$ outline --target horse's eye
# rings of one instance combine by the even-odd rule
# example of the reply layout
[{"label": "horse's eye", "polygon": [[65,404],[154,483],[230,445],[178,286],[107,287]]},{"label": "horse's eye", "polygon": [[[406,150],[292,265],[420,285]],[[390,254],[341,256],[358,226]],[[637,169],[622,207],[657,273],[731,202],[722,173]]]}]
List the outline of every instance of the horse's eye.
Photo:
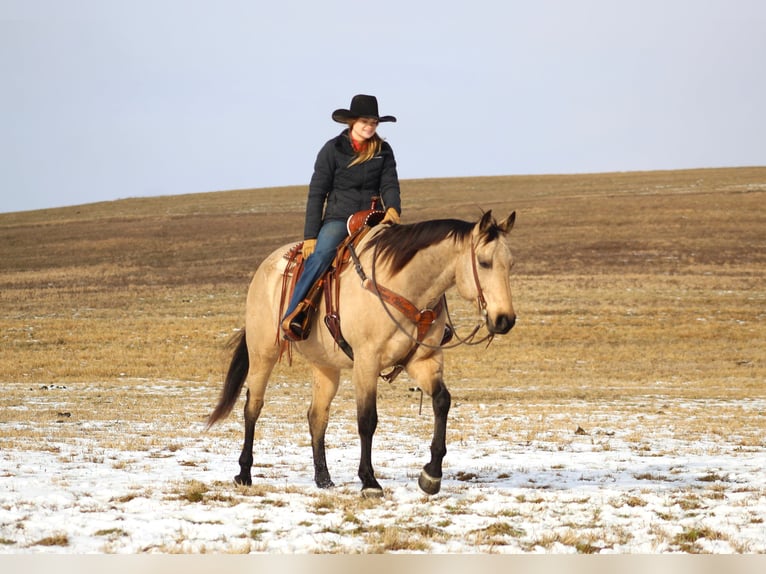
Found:
[{"label": "horse's eye", "polygon": [[487,261],[479,260],[478,259],[479,266],[483,269],[491,269],[492,267],[492,260]]}]

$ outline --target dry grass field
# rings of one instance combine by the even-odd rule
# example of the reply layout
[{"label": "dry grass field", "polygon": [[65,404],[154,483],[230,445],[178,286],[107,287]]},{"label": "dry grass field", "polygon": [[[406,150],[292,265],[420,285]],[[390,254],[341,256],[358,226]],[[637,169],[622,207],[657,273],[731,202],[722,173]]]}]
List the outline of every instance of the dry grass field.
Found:
[{"label": "dry grass field", "polygon": [[[0,214],[0,444],[3,460],[0,479],[15,494],[41,474],[25,467],[25,459],[83,469],[114,484],[108,495],[92,484],[78,491],[75,478],[47,477],[54,488],[95,502],[77,515],[104,516],[102,526],[85,520],[77,533],[43,523],[67,504],[44,504],[0,493],[0,551],[193,552],[766,552],[766,483],[755,480],[766,450],[766,167],[583,175],[494,177],[403,181],[404,223],[445,216],[474,220],[488,208],[499,216],[518,211],[511,242],[516,262],[512,278],[518,325],[488,347],[457,348],[446,355],[446,381],[453,395],[443,493],[429,501],[412,491],[412,483],[426,457],[431,421],[404,377],[380,389],[380,426],[374,454],[381,482],[394,491],[377,505],[359,500],[355,478],[357,447],[350,384],[342,385],[328,436],[328,454],[340,488],[330,492],[314,490],[305,412],[309,396],[308,370],[300,358],[277,367],[257,436],[253,488],[231,486],[241,442],[241,413],[206,433],[200,429],[216,400],[229,356],[224,344],[241,325],[249,277],[263,257],[277,246],[300,238],[305,189],[298,187],[135,199],[32,212]],[[193,508],[249,509],[248,526],[222,536],[224,525],[184,515],[184,527],[156,540],[143,540],[126,518],[135,499],[170,501],[188,515]],[[289,529],[269,521],[270,509],[299,504],[302,514]],[[459,328],[475,324],[471,308],[452,295],[449,302]],[[619,489],[582,494],[582,486],[616,483]],[[313,543],[296,542],[299,529],[313,529]],[[719,521],[723,502],[740,511]],[[425,505],[404,519],[402,508]],[[551,453],[552,459],[536,462],[535,453]],[[258,448],[270,457],[258,467]],[[199,534],[202,523],[219,534]],[[50,512],[36,519],[40,504]],[[733,473],[742,456],[743,474]],[[700,467],[690,462],[709,455]]]}]

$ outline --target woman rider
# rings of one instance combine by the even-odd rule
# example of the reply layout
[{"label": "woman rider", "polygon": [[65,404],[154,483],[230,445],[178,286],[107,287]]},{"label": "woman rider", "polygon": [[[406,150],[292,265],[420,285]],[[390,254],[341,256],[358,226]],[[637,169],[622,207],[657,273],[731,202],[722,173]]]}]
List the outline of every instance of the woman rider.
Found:
[{"label": "woman rider", "polygon": [[297,282],[282,322],[284,337],[291,340],[303,340],[308,333],[304,332],[305,314],[308,303],[305,299],[311,287],[329,267],[335,255],[337,247],[348,234],[346,222],[356,212],[369,209],[375,196],[381,201],[386,214],[380,223],[399,224],[401,210],[399,182],[393,150],[377,133],[378,123],[396,122],[395,116],[379,116],[377,99],[373,96],[360,94],[353,97],[349,109],[338,109],[333,112],[332,119],[347,126],[342,133],[325,143],[317,156],[307,198],[302,254],[305,260],[303,271]]}]

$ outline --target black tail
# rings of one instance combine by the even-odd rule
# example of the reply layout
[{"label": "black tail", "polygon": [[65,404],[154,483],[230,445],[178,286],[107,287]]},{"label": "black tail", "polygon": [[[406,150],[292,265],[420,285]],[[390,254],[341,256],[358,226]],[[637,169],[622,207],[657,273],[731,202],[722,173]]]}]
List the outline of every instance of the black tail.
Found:
[{"label": "black tail", "polygon": [[236,345],[221,394],[217,405],[209,417],[207,423],[207,428],[229,415],[239,397],[249,370],[249,357],[248,355],[245,328],[242,328],[239,334],[235,335],[231,342],[232,346]]}]

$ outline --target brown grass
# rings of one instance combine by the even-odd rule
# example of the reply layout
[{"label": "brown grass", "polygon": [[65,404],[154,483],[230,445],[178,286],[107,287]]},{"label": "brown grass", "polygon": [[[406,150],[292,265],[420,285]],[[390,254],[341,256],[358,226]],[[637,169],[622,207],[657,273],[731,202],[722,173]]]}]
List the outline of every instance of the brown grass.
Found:
[{"label": "brown grass", "polygon": [[67,535],[62,533],[58,533],[53,535],[45,537],[33,543],[33,546],[69,546],[69,539]]},{"label": "brown grass", "polygon": [[[568,401],[575,411],[598,399],[617,400],[626,411],[650,409],[657,424],[683,419],[690,433],[740,433],[743,446],[762,443],[763,437],[740,427],[744,412],[725,412],[710,420],[701,403],[699,412],[680,412],[667,398],[736,398],[764,396],[766,345],[766,287],[766,167],[668,172],[403,181],[404,222],[439,217],[477,218],[481,209],[519,213],[512,240],[516,262],[512,280],[519,323],[509,336],[498,338],[490,348],[459,348],[447,355],[447,380],[457,401],[510,402],[538,412],[547,430],[557,422],[546,418],[545,401]],[[187,408],[169,414],[167,405],[144,401],[130,393],[130,385],[159,380],[202,384],[200,402],[209,408],[228,363],[225,343],[241,322],[249,277],[265,254],[300,235],[305,189],[294,187],[128,200],[41,211],[0,214],[0,240],[5,248],[0,264],[0,381],[25,385],[39,393],[43,385],[96,383],[104,388],[97,413],[75,404],[43,415],[144,420],[149,417],[189,418]],[[459,327],[474,325],[473,310],[452,293],[451,308]],[[294,367],[278,366],[274,378],[307,381],[306,367],[299,358]],[[23,403],[24,395],[4,394],[3,407]],[[3,408],[0,418],[19,417]]]},{"label": "brown grass", "polygon": [[[404,181],[405,222],[447,215],[475,219],[483,207],[503,214],[515,208],[519,216],[513,239],[516,262],[512,281],[520,322],[511,335],[494,342],[489,362],[483,349],[458,349],[447,376],[454,381],[470,374],[475,381],[507,379],[537,395],[587,399],[644,392],[646,384],[665,383],[663,394],[750,396],[761,391],[764,378],[764,302],[766,168],[564,176],[516,177]],[[297,187],[121,201],[42,211],[0,214],[0,240],[5,248],[0,266],[2,302],[0,381],[46,383],[153,379],[218,382],[227,364],[223,343],[241,323],[248,279],[260,260],[276,246],[299,238],[304,190]],[[453,298],[454,314],[473,324],[472,312]]]}]

